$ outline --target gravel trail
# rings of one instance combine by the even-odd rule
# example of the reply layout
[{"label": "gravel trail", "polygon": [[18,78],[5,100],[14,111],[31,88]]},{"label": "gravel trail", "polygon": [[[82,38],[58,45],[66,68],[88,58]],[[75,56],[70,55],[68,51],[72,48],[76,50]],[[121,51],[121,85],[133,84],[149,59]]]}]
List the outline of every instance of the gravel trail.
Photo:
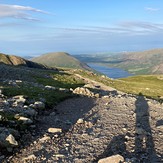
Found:
[{"label": "gravel trail", "polygon": [[[123,156],[126,162],[139,163],[159,163],[163,162],[163,105],[154,100],[148,99],[142,96],[136,96],[119,92],[106,86],[101,85],[98,87],[100,92],[108,92],[106,94],[98,98],[80,97],[66,100],[58,105],[52,110],[45,115],[39,117],[37,125],[37,130],[27,138],[28,144],[13,155],[5,158],[3,162],[17,163],[26,162],[45,162],[52,163],[56,162],[61,163],[81,163],[98,162],[99,159],[110,156],[115,154],[119,154]],[[62,128],[62,133],[49,133],[48,128]],[[90,81],[87,82],[92,86],[96,86],[100,83],[94,83]]]}]

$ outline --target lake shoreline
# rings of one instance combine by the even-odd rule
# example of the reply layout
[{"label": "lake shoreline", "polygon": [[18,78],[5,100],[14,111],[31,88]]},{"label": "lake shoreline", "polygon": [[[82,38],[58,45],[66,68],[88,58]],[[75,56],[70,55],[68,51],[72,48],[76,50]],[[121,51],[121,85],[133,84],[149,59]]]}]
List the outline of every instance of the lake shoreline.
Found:
[{"label": "lake shoreline", "polygon": [[128,72],[120,68],[111,67],[103,66],[105,65],[101,65],[98,63],[94,63],[91,62],[87,63],[88,66],[97,71],[105,75],[110,78],[116,79],[130,77],[128,76],[133,76],[133,74],[131,74]]}]

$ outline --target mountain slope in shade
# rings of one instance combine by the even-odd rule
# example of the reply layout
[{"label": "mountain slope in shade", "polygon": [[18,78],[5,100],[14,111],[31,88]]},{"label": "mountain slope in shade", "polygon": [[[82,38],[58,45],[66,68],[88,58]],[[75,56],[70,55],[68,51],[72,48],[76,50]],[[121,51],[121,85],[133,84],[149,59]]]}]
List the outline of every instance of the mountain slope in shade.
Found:
[{"label": "mountain slope in shade", "polygon": [[48,69],[48,67],[44,66],[44,65],[33,62],[22,58],[17,56],[12,55],[8,55],[0,53],[0,63],[3,63],[8,65],[19,66],[23,66],[33,68]]},{"label": "mountain slope in shade", "polygon": [[64,52],[56,52],[54,53],[48,53],[32,59],[32,61],[46,65],[51,67],[55,67],[70,68],[81,69],[85,69],[89,70],[91,69],[87,64],[80,62],[80,61],[69,54]]}]

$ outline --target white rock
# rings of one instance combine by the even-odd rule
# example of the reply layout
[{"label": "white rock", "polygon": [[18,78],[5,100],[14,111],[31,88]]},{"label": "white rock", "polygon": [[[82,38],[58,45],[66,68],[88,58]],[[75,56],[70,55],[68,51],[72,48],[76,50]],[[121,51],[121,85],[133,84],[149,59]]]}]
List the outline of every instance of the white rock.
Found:
[{"label": "white rock", "polygon": [[77,124],[83,124],[84,122],[85,121],[81,118],[77,120]]},{"label": "white rock", "polygon": [[45,85],[45,89],[50,90],[56,90],[56,88],[52,86],[47,85],[46,87]]},{"label": "white rock", "polygon": [[116,154],[118,155],[115,155],[102,159],[99,160],[98,163],[117,163],[124,162],[124,158],[120,155]]},{"label": "white rock", "polygon": [[28,160],[32,160],[36,159],[36,156],[33,154],[30,155],[22,159],[22,161]]},{"label": "white rock", "polygon": [[62,129],[58,128],[49,128],[48,131],[50,133],[61,133],[62,131]]},{"label": "white rock", "polygon": [[32,124],[34,122],[30,119],[25,117],[19,117],[18,121],[22,121],[24,125],[25,124]]},{"label": "white rock", "polygon": [[44,142],[51,139],[49,136],[44,136],[43,138],[39,139],[40,142]]},{"label": "white rock", "polygon": [[7,142],[8,140],[9,144],[16,146],[18,146],[18,142],[17,142],[12,134],[10,134],[6,139]]}]

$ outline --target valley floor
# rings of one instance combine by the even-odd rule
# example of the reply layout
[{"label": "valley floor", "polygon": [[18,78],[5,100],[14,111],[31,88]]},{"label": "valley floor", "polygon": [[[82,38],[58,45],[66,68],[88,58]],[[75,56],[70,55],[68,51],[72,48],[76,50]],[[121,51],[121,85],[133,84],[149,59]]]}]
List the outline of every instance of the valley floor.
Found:
[{"label": "valley floor", "polygon": [[[142,96],[137,96],[120,92],[91,81],[89,81],[87,86],[98,88],[102,96],[96,98],[86,97],[80,97],[66,100],[55,107],[50,112],[46,112],[46,115],[38,117],[37,130],[26,138],[27,145],[11,156],[5,158],[3,162],[17,163],[22,162],[47,162],[51,163],[55,162],[76,163],[98,162],[98,160],[115,154],[119,154],[124,157],[125,162],[139,163],[159,163],[163,162],[163,105],[154,100],[148,99]],[[62,128],[62,133],[49,133],[48,128]]]}]

